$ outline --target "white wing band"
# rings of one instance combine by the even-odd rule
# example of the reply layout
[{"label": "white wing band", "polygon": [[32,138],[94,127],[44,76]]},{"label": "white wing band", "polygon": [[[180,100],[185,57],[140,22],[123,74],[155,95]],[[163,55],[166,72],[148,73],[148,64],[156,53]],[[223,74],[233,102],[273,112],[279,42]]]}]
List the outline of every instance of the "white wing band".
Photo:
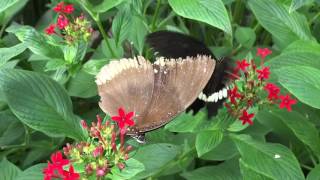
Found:
[{"label": "white wing band", "polygon": [[217,101],[224,99],[222,98],[227,98],[228,94],[229,87],[227,86],[226,86],[220,90],[219,91],[214,93],[207,97],[203,92],[200,93],[198,97],[198,99],[199,99],[206,102],[219,102]]}]

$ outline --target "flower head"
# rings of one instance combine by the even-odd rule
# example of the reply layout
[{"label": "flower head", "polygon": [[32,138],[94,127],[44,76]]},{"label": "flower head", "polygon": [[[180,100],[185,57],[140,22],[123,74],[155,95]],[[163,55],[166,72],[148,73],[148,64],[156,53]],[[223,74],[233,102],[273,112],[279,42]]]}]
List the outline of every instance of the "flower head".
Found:
[{"label": "flower head", "polygon": [[253,113],[249,114],[248,114],[247,110],[244,110],[241,117],[239,118],[242,122],[243,125],[247,123],[249,123],[251,126],[253,123],[251,119],[255,116],[254,115]]},{"label": "flower head", "polygon": [[73,166],[71,165],[70,164],[69,171],[64,171],[63,176],[64,174],[64,176],[63,180],[76,180],[80,179],[80,176],[78,172],[77,174],[74,170]]},{"label": "flower head", "polygon": [[267,48],[258,48],[257,52],[257,56],[259,56],[263,59],[267,56],[273,52]]},{"label": "flower head", "polygon": [[236,104],[236,99],[238,99],[242,97],[242,96],[238,91],[237,86],[233,86],[235,87],[231,90],[228,90],[228,93],[230,101],[232,104]]},{"label": "flower head", "polygon": [[297,102],[296,100],[291,98],[288,94],[284,95],[286,96],[280,95],[281,103],[279,105],[280,109],[285,108],[290,112],[292,109],[291,110],[291,105],[296,104]]},{"label": "flower head", "polygon": [[247,68],[250,64],[246,61],[246,59],[241,60],[243,61],[237,60],[236,62],[237,66],[236,69],[239,69],[243,71],[244,72],[245,72]]},{"label": "flower head", "polygon": [[62,11],[64,8],[64,2],[61,2],[57,4],[53,9],[54,11],[58,13],[62,12]]},{"label": "flower head", "polygon": [[69,4],[65,6],[64,5],[63,12],[67,14],[72,14],[74,10],[74,8],[73,4]]},{"label": "flower head", "polygon": [[268,93],[268,98],[270,101],[274,99],[278,99],[278,95],[280,92],[280,88],[275,85],[276,84],[271,83],[267,83],[264,88]]},{"label": "flower head", "polygon": [[270,67],[265,67],[261,70],[257,70],[258,75],[258,79],[260,80],[264,80],[269,78],[270,72]]},{"label": "flower head", "polygon": [[55,29],[56,25],[54,24],[52,24],[48,26],[45,30],[46,34],[50,35],[55,34]]},{"label": "flower head", "polygon": [[116,121],[120,129],[126,128],[125,127],[126,125],[131,126],[133,126],[135,124],[133,120],[132,119],[133,115],[134,117],[134,112],[130,112],[126,114],[123,108],[119,108],[118,111],[118,115],[120,116],[114,116],[110,118],[115,121]]},{"label": "flower head", "polygon": [[69,21],[66,17],[65,17],[61,15],[60,14],[57,20],[57,25],[59,29],[64,29],[67,25],[68,27]]}]

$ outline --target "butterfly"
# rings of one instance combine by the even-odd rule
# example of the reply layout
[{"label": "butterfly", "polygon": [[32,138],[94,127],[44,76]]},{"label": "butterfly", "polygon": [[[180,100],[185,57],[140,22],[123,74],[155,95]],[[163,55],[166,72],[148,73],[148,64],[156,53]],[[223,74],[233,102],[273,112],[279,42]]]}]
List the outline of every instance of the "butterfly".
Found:
[{"label": "butterfly", "polygon": [[118,114],[118,108],[122,107],[127,111],[134,112],[135,126],[127,128],[127,135],[130,135],[138,140],[138,142],[144,142],[144,134],[161,127],[169,122],[175,117],[191,105],[201,92],[208,82],[215,68],[216,62],[211,56],[202,55],[192,57],[169,59],[159,57],[153,64],[149,61],[140,56],[132,59],[128,58],[112,61],[108,64],[104,66],[96,76],[96,83],[98,87],[98,93],[101,98],[99,106],[107,115],[114,116]]}]

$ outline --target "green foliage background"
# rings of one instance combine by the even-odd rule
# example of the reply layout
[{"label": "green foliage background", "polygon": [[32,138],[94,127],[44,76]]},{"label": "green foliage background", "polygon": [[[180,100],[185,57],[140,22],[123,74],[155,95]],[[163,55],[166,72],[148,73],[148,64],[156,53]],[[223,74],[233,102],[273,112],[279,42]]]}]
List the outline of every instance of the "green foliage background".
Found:
[{"label": "green foliage background", "polygon": [[[79,119],[93,120],[96,114],[102,114],[97,105],[98,99],[94,77],[101,67],[113,59],[139,54],[152,59],[152,53],[144,43],[146,34],[160,30],[170,30],[190,35],[204,42],[213,52],[217,58],[229,57],[233,60],[255,57],[257,47],[267,47],[273,50],[273,54],[266,62],[272,69],[272,82],[282,86],[283,91],[291,93],[299,102],[290,113],[274,108],[257,111],[253,126],[242,126],[240,122],[227,117],[226,111],[222,108],[217,116],[209,121],[204,110],[194,115],[185,112],[163,128],[147,134],[148,144],[139,145],[129,138],[128,142],[135,146],[135,150],[132,154],[133,160],[128,167],[128,171],[113,178],[127,179],[160,178],[173,179],[297,179],[320,180],[320,44],[320,1],[316,0],[67,0],[75,4],[78,14],[83,11],[92,22],[95,32],[91,42],[72,46],[61,43],[61,39],[46,36],[43,30],[58,16],[51,10],[59,0],[46,1],[26,0],[0,0],[0,160],[0,179],[42,179],[41,169],[51,153],[61,148],[65,143],[86,138],[79,124]],[[144,168],[136,164],[143,163]]]}]

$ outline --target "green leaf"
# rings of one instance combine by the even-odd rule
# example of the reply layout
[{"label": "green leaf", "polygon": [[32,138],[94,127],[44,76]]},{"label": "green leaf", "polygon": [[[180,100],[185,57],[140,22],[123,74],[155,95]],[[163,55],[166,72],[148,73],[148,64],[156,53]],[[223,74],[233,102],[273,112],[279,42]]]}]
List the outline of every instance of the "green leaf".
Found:
[{"label": "green leaf", "polygon": [[142,179],[153,175],[159,172],[163,168],[178,155],[179,151],[179,147],[175,146],[175,145],[163,143],[158,143],[160,144],[153,144],[144,146],[138,149],[133,157],[135,159],[143,163],[145,168],[145,170],[134,177],[134,179]]},{"label": "green leaf", "polygon": [[242,161],[245,163],[246,167],[263,177],[272,179],[277,180],[277,179],[281,180],[286,179],[304,179],[304,176],[301,169],[300,170],[299,162],[291,151],[283,145],[271,143],[266,143],[254,140],[250,136],[246,135],[232,135],[232,138],[236,144],[241,156]]},{"label": "green leaf", "polygon": [[12,180],[16,178],[21,171],[20,169],[10,162],[5,158],[0,162],[0,170],[1,180]]},{"label": "green leaf", "polygon": [[249,165],[245,163],[241,158],[239,161],[241,173],[243,175],[243,179],[246,180],[256,179],[263,180],[274,180],[271,178],[266,176],[262,173],[256,172],[256,170]]},{"label": "green leaf", "polygon": [[0,13],[4,11],[8,8],[12,6],[20,0],[1,0],[0,3]]},{"label": "green leaf", "polygon": [[18,44],[14,46],[7,48],[0,48],[0,67],[10,60],[12,58],[22,53],[27,48],[24,43],[19,43],[21,44]]},{"label": "green leaf", "polygon": [[92,97],[97,95],[97,86],[95,83],[95,76],[87,73],[85,71],[81,70],[76,74],[76,75],[69,80],[67,89],[70,96],[86,98]]},{"label": "green leaf", "polygon": [[50,60],[46,63],[45,70],[45,71],[49,71],[56,70],[63,67],[66,67],[66,62],[63,60],[56,59],[52,59]]},{"label": "green leaf", "polygon": [[42,174],[43,169],[48,165],[46,163],[42,163],[40,164],[35,165],[31,167],[30,167],[19,174],[14,180],[38,180],[43,179],[43,172]]},{"label": "green leaf", "polygon": [[188,180],[207,180],[218,179],[237,180],[241,180],[242,178],[239,169],[238,162],[235,160],[229,160],[215,166],[206,166],[196,169],[192,171],[182,173],[181,176]]},{"label": "green leaf", "polygon": [[101,12],[105,12],[113,8],[114,7],[115,7],[124,1],[125,0],[103,0],[101,1],[97,1],[100,3],[90,3],[92,7],[92,10],[96,12],[103,13]]},{"label": "green leaf", "polygon": [[201,159],[219,161],[224,161],[230,159],[238,154],[238,151],[234,143],[229,137],[230,136],[223,136],[221,143],[220,143],[213,149],[200,157]]},{"label": "green leaf", "polygon": [[283,67],[278,70],[276,70],[276,73],[279,79],[280,84],[283,86],[291,93],[295,96],[302,102],[315,108],[316,108],[320,109],[320,100],[319,102],[320,96],[320,70],[312,67],[304,66],[291,66],[287,67]]},{"label": "green leaf", "polygon": [[124,162],[126,166],[124,170],[120,171],[118,167],[112,169],[112,175],[113,173],[112,179],[118,179],[120,180],[125,179],[129,179],[133,177],[137,174],[145,169],[143,164],[135,159],[131,158]]},{"label": "green leaf", "polygon": [[317,164],[309,173],[307,176],[306,180],[320,180],[320,164]]},{"label": "green leaf", "polygon": [[235,37],[237,41],[238,42],[243,46],[247,48],[251,48],[254,44],[256,39],[256,35],[253,29],[246,27],[238,27],[235,32]]},{"label": "green leaf", "polygon": [[203,22],[220,29],[227,33],[227,34],[232,35],[232,30],[231,25],[226,8],[221,0],[169,0],[169,3],[173,10],[175,12],[179,15],[183,17]]},{"label": "green leaf", "polygon": [[15,34],[19,40],[23,42],[33,53],[47,57],[61,59],[63,59],[63,54],[60,48],[59,47],[48,43],[48,41],[43,34],[38,33],[33,27],[27,26],[23,26],[15,24],[13,25],[12,25],[6,29],[7,32]]},{"label": "green leaf", "polygon": [[117,48],[124,40],[128,38],[129,32],[132,30],[130,26],[131,26],[132,21],[131,20],[131,16],[132,16],[129,8],[131,7],[129,6],[122,6],[124,7],[120,9],[114,19],[112,23],[112,30]]},{"label": "green leaf", "polygon": [[198,128],[201,123],[207,118],[206,112],[200,111],[194,116],[191,114],[193,114],[192,112],[186,113],[185,112],[181,114],[175,118],[169,123],[165,126],[165,129],[170,131],[173,132],[195,132]]},{"label": "green leaf", "polygon": [[82,70],[89,74],[93,75],[97,75],[101,68],[109,62],[110,61],[102,59],[96,60],[92,59],[88,61],[83,65]]},{"label": "green leaf", "polygon": [[280,55],[273,58],[266,64],[271,66],[270,67],[271,71],[282,67],[295,66],[308,66],[320,69],[320,61],[315,61],[315,59],[320,59],[320,45],[316,42],[300,40],[298,40],[289,45]]},{"label": "green leaf", "polygon": [[216,147],[220,144],[223,138],[223,132],[219,130],[215,130],[217,131],[204,131],[197,134],[196,141],[196,147],[198,156],[200,157],[204,154],[210,151]]},{"label": "green leaf", "polygon": [[17,145],[22,143],[25,132],[25,130],[23,124],[8,110],[4,111],[1,111],[0,114],[0,125],[1,123],[0,132],[0,147],[8,145]]},{"label": "green leaf", "polygon": [[297,12],[289,13],[288,8],[284,5],[278,2],[270,0],[250,0],[249,5],[251,9],[261,25],[276,38],[277,41],[282,42],[279,44],[283,44],[282,48],[288,45],[292,42],[299,39],[306,40],[312,40],[314,39],[311,33],[309,28],[308,23],[305,17]]},{"label": "green leaf", "polygon": [[313,124],[307,119],[299,113],[295,112],[295,111],[288,113],[286,111],[276,110],[277,111],[272,111],[270,112],[274,117],[283,122],[283,124],[287,126],[298,139],[306,145],[319,157],[320,157],[320,144],[314,142],[320,142],[320,138],[319,137],[318,132],[314,124]]},{"label": "green leaf", "polygon": [[15,115],[24,123],[35,129],[45,133],[51,136],[66,136],[78,139],[83,139],[83,133],[80,125],[79,120],[72,112],[72,103],[69,97],[63,87],[48,77],[37,73],[20,70],[8,70],[4,69],[0,71],[0,85],[1,89],[4,93],[5,98],[9,106]]},{"label": "green leaf", "polygon": [[[4,1],[0,1],[0,6],[2,10],[0,13],[0,25],[4,25],[8,23],[16,13],[20,11],[26,4],[29,1],[27,0],[2,0]],[[8,4],[6,6],[8,7],[4,8],[2,5],[6,4],[4,3],[9,3],[12,4],[8,6]],[[2,4],[3,2],[4,4]]]},{"label": "green leaf", "polygon": [[144,46],[145,36],[147,35],[148,31],[144,21],[143,20],[143,19],[137,16],[133,16],[131,19],[131,25],[128,37],[128,40],[132,42],[135,47],[138,51],[140,55],[142,54]]},{"label": "green leaf", "polygon": [[291,13],[294,11],[307,4],[311,4],[314,0],[292,0],[289,11]]}]

